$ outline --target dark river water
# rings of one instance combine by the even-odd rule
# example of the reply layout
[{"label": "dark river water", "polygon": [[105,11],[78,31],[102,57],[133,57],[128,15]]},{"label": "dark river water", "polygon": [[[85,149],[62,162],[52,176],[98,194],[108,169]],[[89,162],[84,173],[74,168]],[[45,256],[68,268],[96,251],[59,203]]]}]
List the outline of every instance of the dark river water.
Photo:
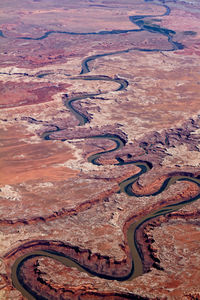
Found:
[{"label": "dark river water", "polygon": [[[127,235],[128,243],[132,259],[132,267],[130,273],[123,277],[108,276],[102,273],[96,273],[80,264],[79,262],[58,252],[52,251],[50,246],[48,251],[44,250],[31,252],[18,258],[12,266],[12,278],[13,284],[23,295],[29,299],[46,299],[31,289],[31,287],[27,286],[21,277],[19,276],[20,270],[23,266],[24,262],[33,257],[38,257],[43,256],[51,258],[61,262],[65,265],[71,267],[75,267],[81,272],[85,272],[91,275],[110,280],[116,280],[121,281],[130,280],[142,274],[143,272],[143,266],[136,240],[136,231],[145,221],[150,220],[161,215],[164,215],[177,210],[190,203],[199,199],[199,195],[188,200],[166,206],[154,211],[140,219],[139,221],[130,225]],[[133,32],[145,31],[164,36],[168,39],[169,49],[157,49],[129,48],[125,50],[94,55],[83,59],[81,73],[79,74],[85,74],[90,72],[89,63],[101,57],[110,56],[118,54],[127,53],[131,51],[152,52],[171,51],[183,49],[183,45],[174,41],[175,31],[161,27],[156,24],[150,24],[146,22],[146,18],[151,18],[162,17],[170,14],[170,9],[167,5],[161,4],[157,4],[165,9],[164,13],[160,15],[144,15],[130,16],[129,19],[132,23],[138,26],[138,29],[128,30],[116,30],[82,33],[62,31],[48,31],[43,35],[37,38],[27,37],[21,37],[17,39],[34,40],[41,40],[47,38],[51,34],[80,35],[109,35]],[[147,172],[153,167],[150,162],[141,160],[125,162],[118,157],[116,166],[130,164],[138,166],[140,170],[137,174],[125,180],[119,184],[119,192],[124,193],[131,197],[142,197],[135,194],[132,190],[132,184],[143,174]],[[85,138],[102,139],[107,139],[113,141],[116,145],[110,150],[101,152],[91,155],[88,159],[89,162],[96,165],[100,165],[99,158],[106,153],[115,151],[125,146],[125,142],[119,135],[109,134],[90,136]],[[102,92],[77,96],[65,99],[64,104],[79,121],[79,127],[89,122],[88,118],[84,114],[74,107],[74,102],[87,98],[93,97],[101,94]],[[191,181],[200,186],[200,182],[199,178],[195,178],[191,175],[187,176],[181,174],[178,176],[172,176],[165,180],[159,190],[150,196],[160,194],[176,181]],[[119,87],[115,91],[125,90],[128,85],[128,81],[122,78],[112,79],[104,75],[94,76],[79,76],[70,79],[77,80],[83,80],[112,81],[118,83]],[[43,133],[43,139],[51,140],[51,134],[61,129],[57,126],[55,130]],[[41,78],[49,74],[48,73],[39,75]],[[6,37],[0,32],[1,37]]]}]

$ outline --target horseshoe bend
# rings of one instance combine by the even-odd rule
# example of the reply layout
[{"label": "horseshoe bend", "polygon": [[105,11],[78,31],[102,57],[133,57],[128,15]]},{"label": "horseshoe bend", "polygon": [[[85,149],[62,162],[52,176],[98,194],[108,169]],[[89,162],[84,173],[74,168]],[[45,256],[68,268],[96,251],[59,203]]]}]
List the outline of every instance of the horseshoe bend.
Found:
[{"label": "horseshoe bend", "polygon": [[0,119],[1,125],[0,226],[0,299],[200,299],[200,100],[200,1],[174,0],[75,0],[32,0],[10,1],[6,0],[1,3],[0,39],[1,43],[0,62]]}]

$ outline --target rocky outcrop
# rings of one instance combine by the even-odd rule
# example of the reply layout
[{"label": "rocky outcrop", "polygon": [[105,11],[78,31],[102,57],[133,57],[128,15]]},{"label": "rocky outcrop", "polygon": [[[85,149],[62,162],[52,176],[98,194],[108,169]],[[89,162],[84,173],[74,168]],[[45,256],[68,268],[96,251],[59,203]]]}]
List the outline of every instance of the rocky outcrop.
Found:
[{"label": "rocky outcrop", "polygon": [[155,241],[153,234],[153,230],[157,227],[160,227],[163,223],[167,223],[171,220],[179,220],[184,219],[185,221],[194,219],[198,219],[200,216],[200,211],[196,211],[191,213],[175,212],[158,217],[148,222],[146,222],[141,226],[137,232],[137,235],[138,245],[140,249],[141,253],[143,257],[144,268],[145,272],[148,272],[152,267],[158,270],[164,270],[162,266],[160,264],[160,260],[157,246],[154,245]]},{"label": "rocky outcrop", "polygon": [[17,225],[24,224],[28,225],[40,222],[46,222],[54,220],[58,218],[62,218],[66,216],[75,215],[81,212],[91,208],[94,205],[98,203],[103,201],[113,194],[117,192],[119,189],[118,185],[112,185],[114,186],[110,189],[99,194],[97,197],[90,200],[85,201],[73,209],[67,209],[63,208],[58,211],[56,211],[51,214],[47,216],[40,216],[36,217],[28,218],[13,220],[6,219],[0,220],[0,225],[2,226],[13,225]]},{"label": "rocky outcrop", "polygon": [[[61,299],[190,299],[199,297],[198,258],[196,254],[199,240],[198,220],[189,222],[187,218],[199,217],[198,205],[192,207],[190,213],[186,210],[143,223],[135,233],[145,273],[131,281],[103,280],[127,278],[132,266],[130,254],[131,242],[126,236],[131,223],[139,222],[154,211],[176,203],[189,200],[199,194],[199,187],[192,180],[200,179],[199,163],[200,159],[199,136],[200,131],[199,102],[199,4],[182,1],[133,1],[108,0],[108,4],[91,1],[71,0],[52,4],[38,0],[32,1],[22,0],[23,4],[6,0],[1,3],[3,22],[0,32],[2,50],[0,54],[1,66],[1,96],[2,148],[0,154],[3,159],[2,168],[0,205],[1,209],[0,262],[0,299],[22,299],[11,283],[11,268],[16,259],[33,251],[52,251],[67,256],[98,277],[91,277],[70,266],[66,266],[46,256],[28,257],[19,267],[19,279],[27,289],[35,290],[36,298]],[[151,170],[140,176],[132,186],[134,197],[129,197],[122,188],[119,192],[120,182],[139,173],[141,168],[135,166],[133,162],[144,163],[142,171]],[[169,177],[175,182],[157,196],[156,192]],[[177,176],[187,176],[189,181],[176,182]],[[96,154],[96,165],[90,164],[91,154]],[[68,105],[74,96],[80,99]],[[83,73],[90,71],[92,75],[87,77]],[[93,136],[105,137],[99,141]],[[189,227],[188,236],[183,235]],[[183,233],[179,241],[179,232]],[[115,150],[120,143],[120,149]]]},{"label": "rocky outcrop", "polygon": [[[45,274],[44,271],[41,271],[40,262],[37,258],[32,258],[24,263],[23,269],[21,269],[19,274],[19,278],[28,289],[35,293],[36,298],[41,296],[45,299],[59,300],[62,299],[72,299],[76,300],[81,299],[93,300],[98,299],[98,300],[103,299],[115,300],[128,299],[145,300],[149,299],[146,297],[142,297],[138,295],[131,293],[126,293],[108,292],[104,291],[100,292],[97,291],[89,285],[85,284],[83,287],[79,286],[75,287],[72,287],[68,285],[62,286],[62,284],[56,284],[52,281],[46,280],[44,277]],[[48,259],[43,258],[43,264],[48,263]]]},{"label": "rocky outcrop", "polygon": [[102,255],[98,253],[91,253],[91,251],[86,249],[81,249],[78,247],[74,246],[58,241],[54,241],[36,240],[21,245],[17,248],[12,250],[3,257],[11,264],[15,261],[17,257],[24,255],[24,254],[34,252],[38,250],[40,251],[45,250],[50,252],[71,258],[75,262],[77,263],[77,267],[84,267],[85,271],[98,276],[109,279],[119,279],[126,278],[131,271],[132,263],[129,254],[127,258],[122,261],[118,261],[112,258]]}]

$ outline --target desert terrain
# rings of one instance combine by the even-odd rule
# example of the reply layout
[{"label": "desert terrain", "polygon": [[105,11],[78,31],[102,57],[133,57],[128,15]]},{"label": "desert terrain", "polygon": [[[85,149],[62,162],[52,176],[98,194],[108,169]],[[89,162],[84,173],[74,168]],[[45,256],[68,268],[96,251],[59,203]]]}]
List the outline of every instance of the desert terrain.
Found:
[{"label": "desert terrain", "polygon": [[87,299],[200,299],[200,73],[200,4],[198,0],[59,0],[5,0],[0,3],[0,119],[1,129],[0,167],[0,299],[14,300],[33,299]]}]

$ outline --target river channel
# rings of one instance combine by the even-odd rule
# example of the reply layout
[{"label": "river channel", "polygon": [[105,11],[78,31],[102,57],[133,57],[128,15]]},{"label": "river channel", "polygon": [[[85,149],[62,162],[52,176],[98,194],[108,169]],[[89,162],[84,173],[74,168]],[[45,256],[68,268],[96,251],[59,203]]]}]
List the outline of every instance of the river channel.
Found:
[{"label": "river channel", "polygon": [[[77,261],[58,252],[45,250],[31,252],[20,257],[16,260],[12,267],[12,280],[13,284],[23,295],[29,299],[46,299],[34,291],[24,283],[23,278],[19,277],[20,270],[23,266],[24,262],[31,258],[43,256],[54,259],[69,267],[75,267],[81,272],[85,272],[92,276],[97,276],[109,280],[116,280],[120,281],[131,280],[136,277],[142,275],[143,271],[143,264],[137,244],[136,235],[136,231],[143,223],[156,217],[170,213],[177,210],[190,203],[200,198],[199,195],[188,200],[166,206],[154,211],[140,219],[139,221],[130,225],[127,234],[127,238],[132,260],[132,267],[130,273],[123,277],[117,277],[111,276],[101,273],[96,273],[82,265]],[[149,18],[162,17],[170,14],[171,10],[167,5],[161,4],[153,4],[161,6],[166,10],[162,15],[144,15],[130,16],[129,19],[132,23],[138,26],[138,29],[128,30],[118,30],[94,32],[82,33],[54,31],[49,31],[38,38],[24,37],[19,39],[36,40],[47,39],[49,35],[58,33],[74,35],[93,35],[120,34],[122,33],[144,31],[162,35],[168,39],[169,45],[169,49],[151,49],[129,48],[125,50],[95,55],[83,59],[80,75],[70,79],[75,80],[85,80],[112,81],[118,83],[119,87],[115,92],[125,89],[128,85],[128,81],[120,78],[113,79],[103,75],[95,76],[81,76],[91,71],[89,63],[93,60],[103,57],[135,51],[150,52],[171,51],[183,49],[183,45],[172,40],[176,32],[156,25],[149,25],[144,19]],[[119,184],[119,192],[124,193],[131,197],[138,197],[145,196],[135,194],[132,189],[132,184],[143,174],[147,172],[153,167],[151,163],[146,161],[141,160],[124,162],[122,159],[118,158],[115,166],[131,164],[140,168],[138,174],[128,178]],[[88,159],[89,162],[96,165],[100,165],[99,158],[103,155],[109,152],[113,152],[125,146],[125,142],[120,136],[113,134],[103,134],[105,135],[87,136],[85,138],[86,140],[90,138],[97,139],[107,139],[112,141],[116,144],[111,150],[99,152],[90,156]],[[64,104],[79,121],[79,127],[89,122],[88,118],[84,114],[74,107],[74,102],[84,99],[97,96],[103,94],[99,92],[68,98],[67,95]],[[192,176],[186,176],[180,174],[179,176],[171,176],[165,180],[157,192],[149,196],[156,195],[163,192],[172,184],[177,181],[191,181],[200,186],[200,179]],[[43,133],[42,138],[50,141],[54,139],[50,137],[53,133],[60,130],[59,126],[55,128],[57,129]],[[6,37],[0,32],[1,37]]]}]

